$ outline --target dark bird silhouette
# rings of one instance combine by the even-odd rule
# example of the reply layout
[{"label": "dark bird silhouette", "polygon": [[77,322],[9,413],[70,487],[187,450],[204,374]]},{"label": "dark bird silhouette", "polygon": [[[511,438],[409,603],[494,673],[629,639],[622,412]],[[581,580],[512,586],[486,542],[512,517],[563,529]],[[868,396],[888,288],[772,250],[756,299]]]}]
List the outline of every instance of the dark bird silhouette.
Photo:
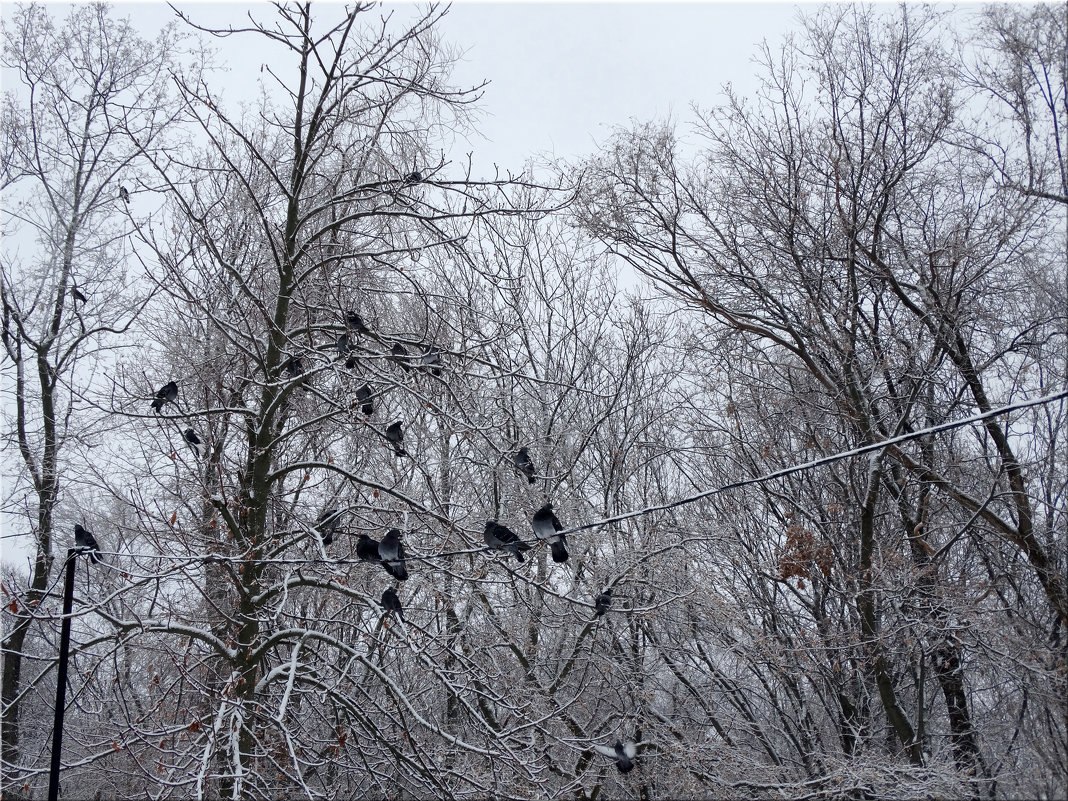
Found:
[{"label": "dark bird silhouette", "polygon": [[99,546],[93,534],[84,528],[79,524],[75,524],[74,529],[74,538],[75,544],[81,551],[86,552],[94,564],[101,562],[102,558],[99,554]]},{"label": "dark bird silhouette", "polygon": [[611,590],[606,590],[598,595],[595,600],[595,616],[600,617],[607,613],[612,603]]},{"label": "dark bird silhouette", "polygon": [[365,533],[360,533],[358,537],[356,548],[357,557],[361,560],[376,563],[381,562],[379,547],[379,542],[373,539]]},{"label": "dark bird silhouette", "polygon": [[370,332],[366,326],[362,318],[357,312],[351,310],[346,313],[346,324],[352,331],[359,335],[369,334]]},{"label": "dark bird silhouette", "polygon": [[345,333],[338,336],[336,343],[336,348],[339,356],[343,357],[350,351],[350,339],[348,334]]},{"label": "dark bird silhouette", "polygon": [[398,580],[403,581],[407,580],[408,574],[406,568],[405,555],[400,532],[396,529],[390,529],[378,546],[379,555],[382,561],[382,565],[389,574]]},{"label": "dark bird silhouette", "polygon": [[198,457],[200,456],[199,446],[201,441],[193,428],[188,428],[184,431],[183,436],[184,440],[191,446]]},{"label": "dark bird silhouette", "polygon": [[424,351],[420,358],[419,363],[421,367],[430,371],[433,376],[437,377],[441,376],[442,352],[433,345],[425,346]]},{"label": "dark bird silhouette", "polygon": [[294,379],[300,379],[298,385],[304,391],[308,391],[307,380],[304,376],[304,368],[302,360],[299,356],[292,356],[287,361],[284,369],[287,376]]},{"label": "dark bird silhouette", "polygon": [[402,606],[399,597],[394,589],[390,587],[383,592],[381,599],[381,604],[387,613],[392,612],[396,613],[401,620],[405,620],[403,613]]},{"label": "dark bird silhouette", "polygon": [[403,436],[402,425],[399,420],[389,425],[385,431],[385,438],[392,446],[396,455],[399,457],[408,456],[407,452],[403,447]]},{"label": "dark bird silhouette", "polygon": [[623,743],[618,739],[612,748],[596,744],[593,748],[603,755],[615,761],[617,767],[621,773],[628,773],[633,769],[634,765],[633,761],[636,754],[636,747],[634,743],[630,741]]},{"label": "dark bird silhouette", "polygon": [[345,362],[345,368],[350,370],[355,369],[358,365],[358,360],[356,356],[349,356]]},{"label": "dark bird silhouette", "polygon": [[322,511],[317,521],[317,528],[322,538],[323,545],[326,546],[332,544],[334,536],[341,522],[341,514],[337,508]]},{"label": "dark bird silhouette", "polygon": [[130,194],[126,187],[120,185],[119,190],[119,197],[124,203],[129,204],[130,202]]},{"label": "dark bird silhouette", "polygon": [[83,303],[87,302],[87,297],[82,293],[75,287],[71,289],[71,293],[74,299],[79,302]]},{"label": "dark bird silhouette", "polygon": [[404,179],[404,185],[409,186],[420,183],[423,179],[421,172],[417,170],[408,174]]},{"label": "dark bird silhouette", "polygon": [[410,356],[407,350],[400,342],[393,344],[391,351],[391,358],[396,363],[406,372],[410,372],[411,368],[409,363]]},{"label": "dark bird silhouette", "polygon": [[535,467],[533,462],[526,447],[521,447],[512,459],[515,466],[522,474],[526,476],[530,484],[535,483]]},{"label": "dark bird silhouette", "polygon": [[168,402],[175,403],[178,397],[178,386],[175,381],[170,381],[157,391],[155,398],[151,404],[153,409],[157,414],[161,412],[163,406]]},{"label": "dark bird silhouette", "polygon": [[530,550],[530,546],[525,543],[511,530],[495,521],[486,521],[484,532],[484,540],[489,547],[496,550],[506,549],[515,556],[517,560],[521,562],[525,561],[522,553]]},{"label": "dark bird silhouette", "polygon": [[538,539],[548,542],[552,553],[553,562],[562,563],[567,562],[569,555],[567,549],[566,536],[558,533],[564,528],[554,513],[551,501],[535,512],[532,519],[532,527]]},{"label": "dark bird silhouette", "polygon": [[361,405],[361,412],[368,417],[372,416],[374,412],[373,397],[373,392],[369,385],[365,384],[356,390],[356,399]]}]

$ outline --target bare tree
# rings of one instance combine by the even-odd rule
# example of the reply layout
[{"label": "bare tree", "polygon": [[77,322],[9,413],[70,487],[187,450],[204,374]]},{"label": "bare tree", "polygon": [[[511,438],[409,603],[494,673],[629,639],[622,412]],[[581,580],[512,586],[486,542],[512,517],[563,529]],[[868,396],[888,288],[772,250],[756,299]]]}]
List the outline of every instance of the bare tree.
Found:
[{"label": "bare tree", "polygon": [[[709,147],[691,167],[680,157],[672,130],[649,126],[623,134],[590,168],[589,187],[579,220],[666,292],[708,315],[732,360],[722,366],[731,398],[713,427],[744,447],[746,469],[766,473],[776,455],[813,447],[831,453],[997,406],[1022,389],[1051,390],[1026,379],[1048,344],[1060,348],[1064,334],[1052,277],[1064,268],[1063,254],[1049,250],[1056,230],[1035,198],[997,189],[985,161],[957,148],[955,122],[962,107],[937,12],[901,10],[892,21],[856,7],[812,14],[802,43],[764,54],[765,88],[757,107],[731,96],[727,106],[701,116],[696,130]],[[883,720],[914,766],[925,766],[923,674],[929,664],[942,691],[959,775],[990,777],[989,760],[981,754],[965,674],[966,650],[943,596],[947,555],[954,554],[971,570],[962,542],[991,556],[1006,547],[1029,563],[1028,588],[1013,599],[1035,623],[1052,612],[1058,631],[1067,618],[1062,548],[1052,530],[1034,526],[1033,499],[1062,492],[1063,481],[1043,487],[1051,440],[1024,425],[1010,431],[989,417],[976,449],[929,438],[847,471],[819,494],[800,486],[766,501],[780,521],[779,575],[748,584],[755,598],[768,598],[765,621],[780,629],[782,581],[800,579],[816,594],[794,610],[826,632],[826,598],[849,597],[855,608],[842,609],[861,646],[851,677],[837,657],[825,714],[839,721],[842,748],[852,754],[867,728],[864,694],[878,698]],[[886,635],[894,598],[913,593],[885,585],[887,549],[901,549],[923,591],[909,605],[929,646],[918,662],[916,688],[902,684],[901,649]],[[826,770],[811,760],[813,727],[808,687],[785,688],[797,700],[784,725],[810,777]],[[822,510],[830,503],[853,518],[844,531]],[[833,591],[836,554],[847,584]],[[794,649],[797,631],[781,643]],[[1035,455],[1025,468],[1020,451]],[[1046,602],[1034,607],[1034,588]]]},{"label": "bare tree", "polygon": [[19,6],[4,20],[4,64],[18,80],[4,96],[5,244],[2,268],[3,338],[5,357],[13,372],[12,427],[4,432],[4,449],[19,453],[19,465],[2,505],[5,516],[29,521],[32,567],[25,587],[10,587],[3,647],[3,763],[6,777],[19,762],[19,718],[23,645],[47,591],[54,555],[56,522],[82,519],[73,507],[59,512],[64,479],[78,444],[92,439],[84,398],[95,380],[94,369],[109,362],[117,336],[128,330],[147,294],[129,289],[127,236],[139,201],[120,198],[120,191],[136,190],[140,148],[153,146],[172,117],[165,97],[176,44],[168,32],[152,43],[139,38],[125,21],[115,20],[106,6],[77,8],[58,21],[41,5]]}]

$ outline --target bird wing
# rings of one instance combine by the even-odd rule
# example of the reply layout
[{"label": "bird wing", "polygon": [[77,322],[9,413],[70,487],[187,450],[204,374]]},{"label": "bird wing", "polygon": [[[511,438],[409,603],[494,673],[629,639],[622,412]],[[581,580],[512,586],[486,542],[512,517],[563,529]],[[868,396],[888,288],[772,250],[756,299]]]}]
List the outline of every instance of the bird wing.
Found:
[{"label": "bird wing", "polygon": [[636,745],[632,742],[628,741],[623,744],[623,748],[624,752],[628,758],[633,759],[636,754]]},{"label": "bird wing", "polygon": [[605,756],[614,760],[617,756],[614,748],[596,744],[592,746],[597,752]]}]

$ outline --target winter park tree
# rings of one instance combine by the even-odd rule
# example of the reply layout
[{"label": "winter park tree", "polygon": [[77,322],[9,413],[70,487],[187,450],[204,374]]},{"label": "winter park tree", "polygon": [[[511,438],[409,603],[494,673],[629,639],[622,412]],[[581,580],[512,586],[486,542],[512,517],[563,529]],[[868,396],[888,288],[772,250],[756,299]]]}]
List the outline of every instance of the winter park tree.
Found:
[{"label": "winter park tree", "polygon": [[[84,38],[162,95],[103,103],[106,137],[98,143],[69,111],[35,129],[15,93],[5,104],[4,180],[53,182],[45,197],[74,198],[63,172],[25,157],[39,138],[94,153],[89,210],[66,263],[51,242],[74,225],[50,206],[22,205],[3,219],[48,231],[34,271],[4,254],[5,354],[31,422],[61,407],[53,438],[11,425],[37,505],[18,512],[46,557],[66,540],[54,521],[92,523],[105,555],[79,582],[63,773],[64,795],[132,797],[860,797],[1056,795],[1065,780],[1064,400],[928,434],[923,431],[1065,388],[1064,220],[1054,154],[1065,120],[1051,47],[1066,52],[1059,20],[1031,9],[987,11],[959,56],[937,9],[840,7],[806,14],[797,39],[763,53],[765,93],[699,115],[695,130],[707,146],[692,158],[670,128],[651,124],[622,133],[583,165],[482,179],[449,154],[455,131],[470,129],[481,89],[452,86],[439,9],[288,5],[256,8],[241,28],[207,29],[192,10],[181,25],[260,75],[260,96],[237,99],[160,48],[155,62],[113,58],[134,41],[100,6],[75,12],[106,23]],[[45,562],[5,604],[4,793],[35,793],[44,781],[54,676],[55,572]],[[8,48],[4,65],[72,80],[59,95],[95,109],[94,83],[31,48]],[[44,343],[53,399],[21,388]],[[34,472],[49,452],[62,493],[45,508]],[[648,279],[658,298],[619,290],[620,262]],[[6,43],[27,24],[52,24],[42,8],[4,22]],[[35,665],[7,689],[8,660]],[[829,462],[768,480],[766,476],[824,456]],[[36,734],[8,744],[9,720]],[[66,305],[73,280],[88,300]],[[115,285],[85,293],[86,276]],[[116,175],[134,196],[117,198]]]},{"label": "winter park tree", "polygon": [[2,64],[17,77],[20,93],[5,92],[3,115],[4,252],[2,266],[3,337],[5,366],[12,368],[11,395],[4,402],[12,424],[4,427],[4,456],[22,463],[5,490],[2,510],[30,530],[32,570],[25,586],[4,583],[4,604],[10,607],[3,638],[3,759],[5,766],[19,761],[22,655],[32,631],[38,624],[35,613],[48,590],[57,547],[57,525],[84,521],[64,499],[87,503],[87,485],[72,480],[76,464],[83,468],[102,425],[87,397],[124,346],[123,337],[148,297],[145,292],[128,288],[127,235],[136,212],[120,194],[120,186],[135,186],[141,152],[154,148],[173,115],[166,80],[177,46],[169,30],[152,42],[141,39],[127,22],[116,21],[105,6],[80,7],[58,21],[42,6],[17,7],[5,20]]}]

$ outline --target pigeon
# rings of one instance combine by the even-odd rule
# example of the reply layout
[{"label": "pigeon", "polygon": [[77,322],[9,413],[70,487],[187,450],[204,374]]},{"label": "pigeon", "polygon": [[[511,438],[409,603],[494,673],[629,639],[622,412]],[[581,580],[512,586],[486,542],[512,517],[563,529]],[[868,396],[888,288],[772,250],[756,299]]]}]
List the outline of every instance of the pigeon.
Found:
[{"label": "pigeon", "polygon": [[359,362],[356,356],[350,356],[345,360],[345,368],[351,370],[357,368]]},{"label": "pigeon", "polygon": [[396,529],[390,529],[378,546],[379,553],[384,569],[397,580],[404,581],[408,578],[405,561],[405,555],[400,532]]},{"label": "pigeon", "polygon": [[402,609],[402,606],[399,597],[393,588],[389,587],[383,593],[381,599],[381,604],[386,612],[395,612],[402,621],[405,620]]},{"label": "pigeon", "polygon": [[528,448],[522,446],[513,457],[513,462],[516,468],[526,476],[530,484],[535,483],[535,467],[533,462],[530,457]]},{"label": "pigeon", "polygon": [[77,301],[83,303],[87,302],[87,297],[82,293],[75,287],[71,289],[72,297]]},{"label": "pigeon", "polygon": [[622,773],[628,773],[633,769],[634,765],[633,760],[636,754],[636,747],[634,743],[630,741],[624,743],[617,739],[612,749],[601,745],[595,745],[593,748],[603,755],[614,760],[618,769]]},{"label": "pigeon", "polygon": [[376,563],[381,562],[379,547],[379,542],[373,539],[365,533],[361,533],[358,537],[356,548],[357,557],[361,560]]},{"label": "pigeon", "polygon": [[361,411],[364,415],[368,417],[372,416],[374,412],[373,397],[373,392],[369,385],[365,384],[356,390],[356,400],[362,404]]},{"label": "pigeon", "polygon": [[404,184],[408,186],[420,183],[423,179],[421,172],[417,170],[408,174],[404,179]]},{"label": "pigeon", "polygon": [[403,434],[401,421],[397,421],[388,426],[385,432],[385,438],[392,446],[396,455],[402,457],[408,455],[402,446],[403,440]]},{"label": "pigeon", "polygon": [[198,447],[201,443],[201,441],[194,430],[193,428],[188,428],[184,431],[183,436],[184,440],[191,446],[198,457],[201,455]]},{"label": "pigeon", "polygon": [[410,372],[411,367],[408,363],[409,358],[409,354],[407,350],[400,342],[394,344],[391,350],[391,357],[405,372]]},{"label": "pigeon", "polygon": [[563,563],[567,561],[569,556],[567,549],[566,535],[556,533],[564,528],[554,513],[551,501],[547,503],[533,514],[532,525],[534,532],[538,539],[548,542],[551,548],[553,561],[557,563]]},{"label": "pigeon", "polygon": [[119,197],[124,203],[129,204],[130,202],[130,194],[128,190],[125,186],[120,185],[119,190]]},{"label": "pigeon", "polygon": [[339,356],[345,356],[350,349],[350,339],[348,334],[345,333],[338,336],[336,343],[336,348]]},{"label": "pigeon", "polygon": [[595,616],[598,617],[603,616],[608,610],[612,603],[611,590],[609,589],[598,595],[595,600]]},{"label": "pigeon", "polygon": [[86,551],[94,564],[98,563],[103,559],[99,554],[99,546],[93,534],[78,524],[74,525],[74,536],[75,544],[78,548]]},{"label": "pigeon", "polygon": [[511,530],[495,521],[486,521],[484,532],[484,540],[489,547],[497,550],[506,549],[515,556],[517,560],[521,562],[525,561],[522,552],[530,550],[530,546],[525,543]]},{"label": "pigeon", "polygon": [[434,346],[430,345],[425,347],[424,352],[421,356],[419,362],[420,366],[430,371],[433,376],[438,377],[442,374],[440,367],[442,363],[441,352]]},{"label": "pigeon", "polygon": [[163,406],[169,402],[173,403],[177,401],[178,395],[178,387],[175,381],[170,381],[157,391],[155,398],[151,404],[153,409],[157,414],[161,412]]},{"label": "pigeon", "polygon": [[361,335],[370,333],[362,318],[357,312],[351,310],[346,313],[346,323],[349,328],[357,334]]},{"label": "pigeon", "polygon": [[334,535],[338,529],[341,519],[341,515],[338,509],[334,508],[323,511],[320,515],[317,521],[317,529],[320,533],[322,537],[322,541],[324,546],[332,544]]}]

